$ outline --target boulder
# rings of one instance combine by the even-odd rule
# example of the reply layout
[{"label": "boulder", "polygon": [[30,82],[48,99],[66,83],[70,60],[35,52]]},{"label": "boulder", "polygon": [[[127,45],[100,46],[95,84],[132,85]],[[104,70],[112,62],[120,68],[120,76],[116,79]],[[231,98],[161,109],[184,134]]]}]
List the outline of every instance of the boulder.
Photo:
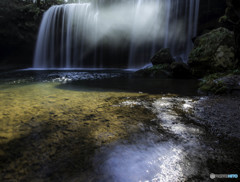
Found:
[{"label": "boulder", "polygon": [[234,36],[233,32],[229,31],[228,29],[224,28],[221,27],[201,36],[196,39],[194,43],[194,47],[189,56],[189,60],[188,63],[190,67],[192,74],[198,77],[201,77],[208,74],[225,71],[227,70],[234,69],[236,66],[235,51],[235,45]]},{"label": "boulder", "polygon": [[170,67],[171,68],[173,77],[178,78],[190,78],[191,76],[190,70],[187,64],[179,62],[173,62]]},{"label": "boulder", "polygon": [[240,75],[235,75],[231,74],[227,75],[223,75],[213,74],[214,75],[210,75],[202,80],[200,90],[201,92],[213,94],[225,94],[240,95]]},{"label": "boulder", "polygon": [[228,75],[226,76],[215,80],[215,82],[221,83],[227,87],[229,93],[234,93],[234,94],[238,93],[239,96],[240,90],[240,75]]},{"label": "boulder", "polygon": [[160,50],[151,58],[150,62],[151,61],[153,65],[168,64],[170,65],[173,61],[174,63],[174,60],[170,52],[170,49],[166,48]]}]

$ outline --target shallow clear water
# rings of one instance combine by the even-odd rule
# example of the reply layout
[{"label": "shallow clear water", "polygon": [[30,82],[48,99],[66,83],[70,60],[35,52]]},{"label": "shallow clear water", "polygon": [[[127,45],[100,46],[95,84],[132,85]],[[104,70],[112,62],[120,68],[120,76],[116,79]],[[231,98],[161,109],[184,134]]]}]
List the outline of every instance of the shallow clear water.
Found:
[{"label": "shallow clear water", "polygon": [[158,80],[134,77],[132,73],[120,70],[80,71],[45,71],[17,71],[1,73],[0,80],[0,181],[117,181],[121,182],[130,181],[178,181],[207,180],[210,172],[206,166],[207,153],[211,148],[204,138],[206,133],[205,129],[192,123],[186,115],[191,113],[192,108],[199,98],[192,95],[196,95],[196,80],[174,80],[168,79]]}]

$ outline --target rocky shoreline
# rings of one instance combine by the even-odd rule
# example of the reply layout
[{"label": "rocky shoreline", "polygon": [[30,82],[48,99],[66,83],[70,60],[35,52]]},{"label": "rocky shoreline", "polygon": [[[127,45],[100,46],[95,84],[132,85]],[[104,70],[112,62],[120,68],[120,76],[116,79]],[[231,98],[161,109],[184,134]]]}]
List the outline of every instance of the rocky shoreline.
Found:
[{"label": "rocky shoreline", "polygon": [[240,128],[240,97],[238,96],[208,96],[210,97],[205,97],[201,100],[195,105],[194,114],[196,118],[200,118],[195,121],[206,126],[212,134],[213,134],[220,137],[220,136],[225,137],[229,139],[231,138],[235,138],[240,139],[240,132],[239,134]]}]

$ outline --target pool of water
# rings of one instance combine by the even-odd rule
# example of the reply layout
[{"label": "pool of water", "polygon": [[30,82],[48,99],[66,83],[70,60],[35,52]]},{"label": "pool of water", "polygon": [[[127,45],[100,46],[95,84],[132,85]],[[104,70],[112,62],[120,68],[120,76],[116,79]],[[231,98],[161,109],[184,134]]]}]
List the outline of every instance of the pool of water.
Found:
[{"label": "pool of water", "polygon": [[197,94],[197,80],[191,80],[151,79],[135,77],[131,71],[113,70],[84,71],[74,70],[69,71],[53,70],[23,70],[0,73],[0,181],[114,181],[119,182],[134,181],[167,181],[172,182],[177,181],[208,180],[210,172],[207,166],[207,156],[212,149],[208,142],[204,139],[206,132],[204,128],[192,123],[186,115],[190,114],[194,105],[200,98]]},{"label": "pool of water", "polygon": [[139,93],[139,92],[151,94],[167,94],[167,93],[183,95],[196,95],[197,93],[198,81],[189,79],[188,80],[180,79],[160,79],[148,78],[140,77],[136,76],[132,70],[116,70],[111,69],[107,70],[99,69],[101,70],[30,70],[26,69],[26,70],[13,71],[9,72],[0,73],[0,82],[1,84],[0,89],[8,86],[12,87],[21,85],[42,83],[56,83],[52,88],[67,90],[88,91],[99,91],[106,92],[111,91],[116,92],[124,92]]}]

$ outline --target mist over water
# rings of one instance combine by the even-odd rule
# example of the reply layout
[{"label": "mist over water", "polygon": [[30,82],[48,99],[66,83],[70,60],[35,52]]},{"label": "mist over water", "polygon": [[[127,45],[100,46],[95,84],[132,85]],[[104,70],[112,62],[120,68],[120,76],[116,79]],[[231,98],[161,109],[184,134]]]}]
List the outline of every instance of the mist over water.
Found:
[{"label": "mist over water", "polygon": [[44,15],[39,32],[34,61],[34,68],[48,68],[59,67],[63,68],[82,67],[123,67],[134,68],[142,66],[148,63],[150,58],[161,48],[166,47],[170,48],[173,56],[181,56],[184,60],[192,47],[191,39],[196,35],[199,0],[125,0],[115,1],[102,0],[94,2],[79,1],[79,3],[54,6],[49,9]]}]

